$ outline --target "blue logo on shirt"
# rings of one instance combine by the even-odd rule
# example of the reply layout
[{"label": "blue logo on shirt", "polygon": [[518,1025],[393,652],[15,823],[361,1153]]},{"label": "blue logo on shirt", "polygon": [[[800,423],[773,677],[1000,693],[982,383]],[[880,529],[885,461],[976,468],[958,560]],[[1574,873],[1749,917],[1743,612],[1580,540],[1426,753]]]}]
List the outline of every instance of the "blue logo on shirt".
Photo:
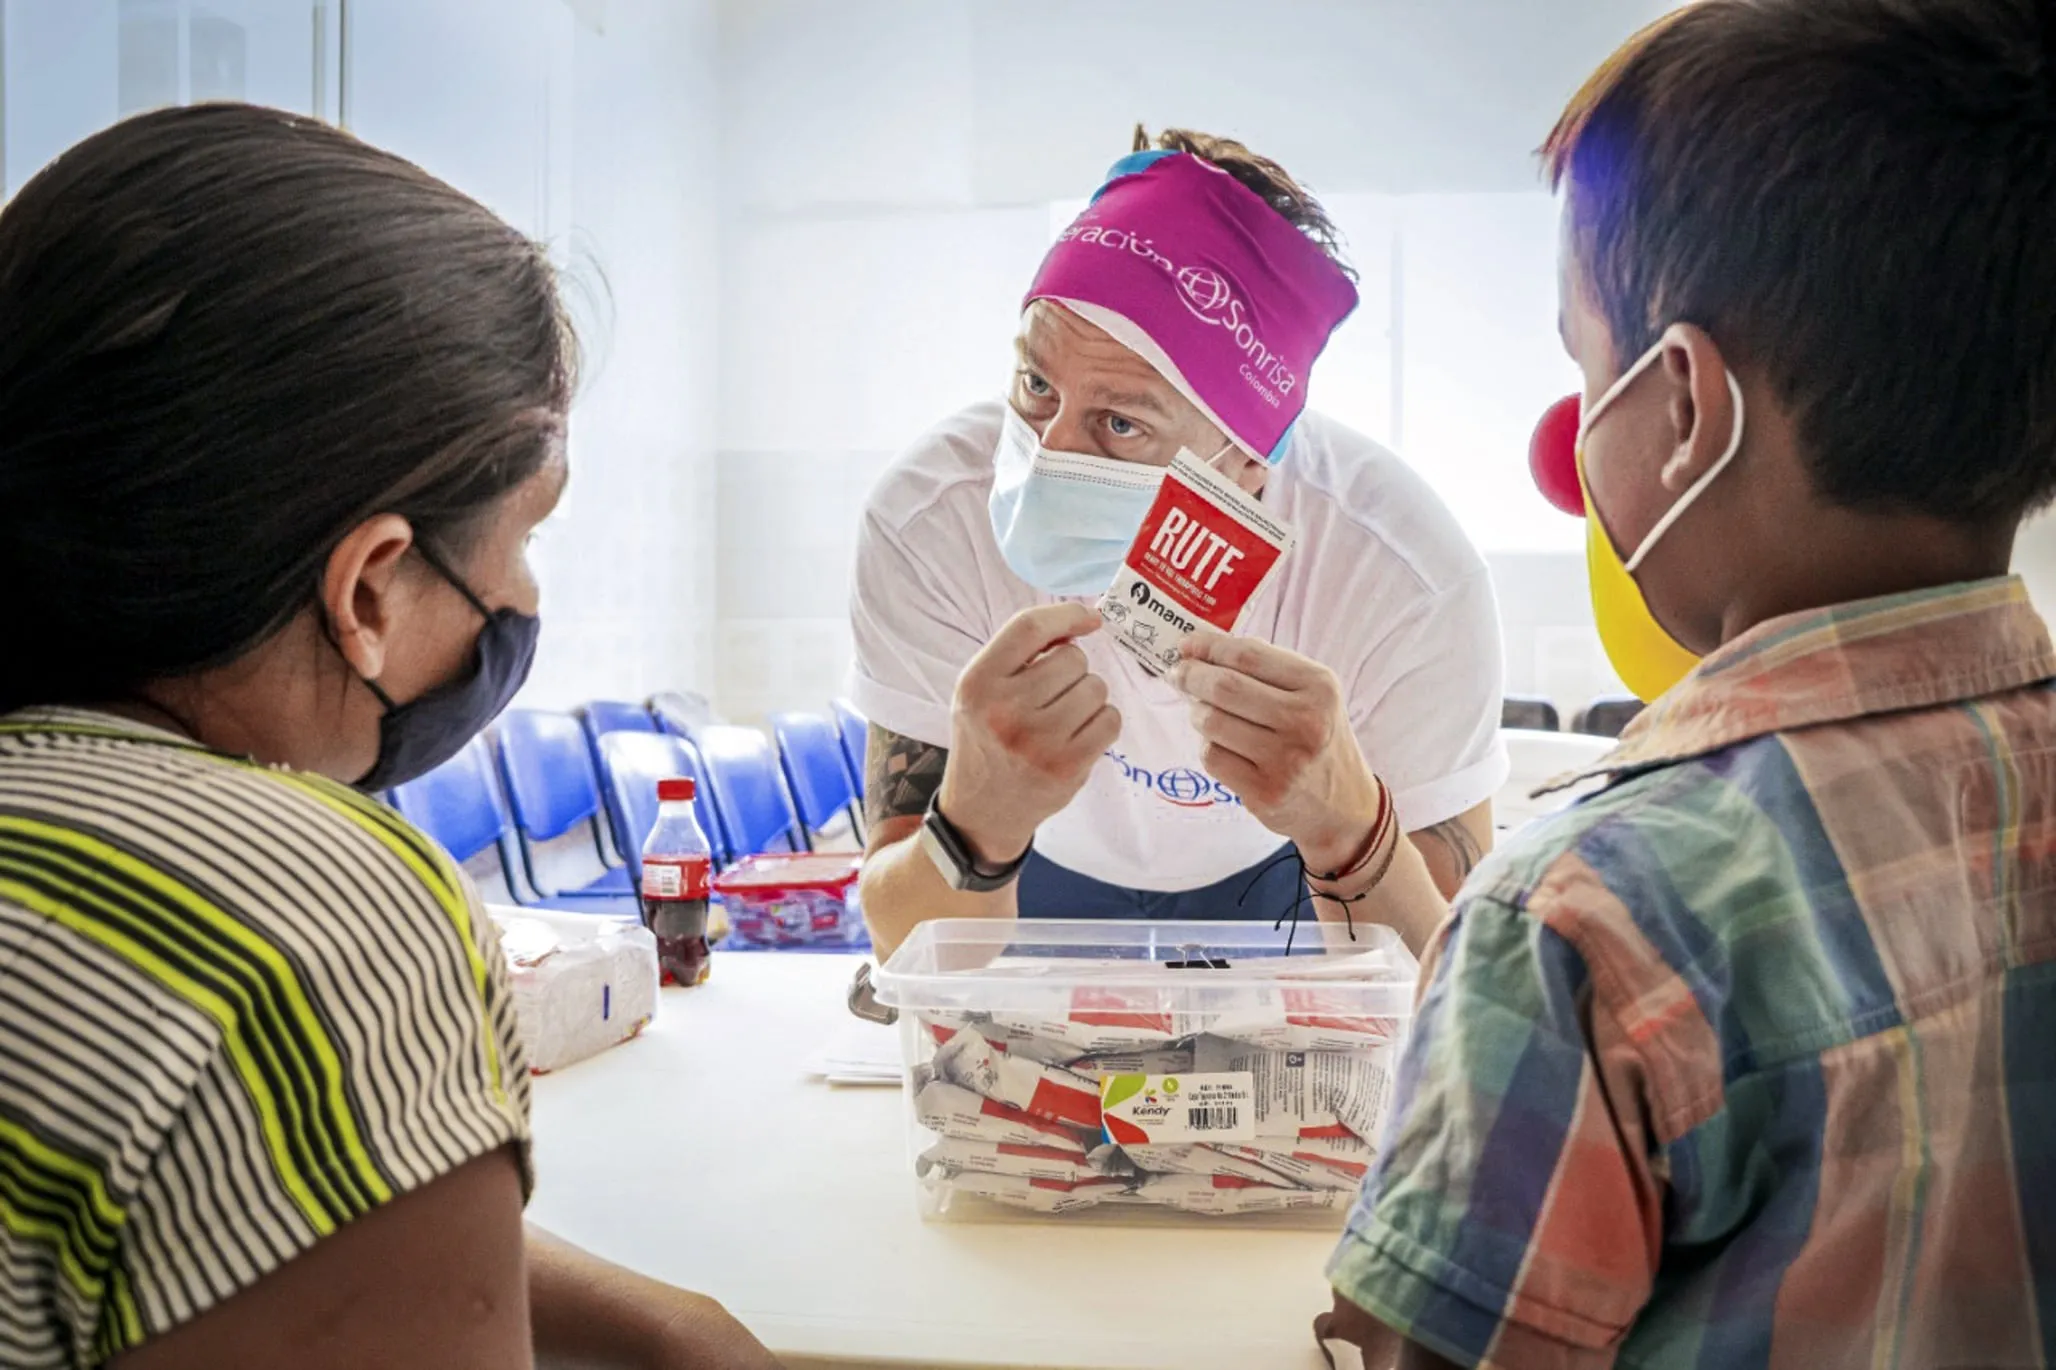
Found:
[{"label": "blue logo on shirt", "polygon": [[1120,768],[1127,782],[1156,794],[1162,800],[1176,807],[1198,809],[1226,805],[1241,806],[1241,800],[1224,786],[1202,772],[1191,768],[1175,768],[1162,771],[1153,771],[1133,764],[1120,754],[1110,750],[1105,755]]}]

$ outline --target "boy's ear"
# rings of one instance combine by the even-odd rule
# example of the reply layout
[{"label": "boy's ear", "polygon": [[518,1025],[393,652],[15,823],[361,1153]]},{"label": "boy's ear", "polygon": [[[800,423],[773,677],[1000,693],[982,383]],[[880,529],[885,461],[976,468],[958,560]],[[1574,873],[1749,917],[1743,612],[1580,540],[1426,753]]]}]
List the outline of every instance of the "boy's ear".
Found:
[{"label": "boy's ear", "polygon": [[1728,367],[1720,348],[1702,328],[1681,322],[1668,328],[1660,341],[1665,350],[1659,370],[1669,388],[1667,411],[1673,436],[1672,451],[1660,474],[1665,488],[1675,494],[1682,493],[1724,455],[1732,439],[1737,416],[1727,381]]}]

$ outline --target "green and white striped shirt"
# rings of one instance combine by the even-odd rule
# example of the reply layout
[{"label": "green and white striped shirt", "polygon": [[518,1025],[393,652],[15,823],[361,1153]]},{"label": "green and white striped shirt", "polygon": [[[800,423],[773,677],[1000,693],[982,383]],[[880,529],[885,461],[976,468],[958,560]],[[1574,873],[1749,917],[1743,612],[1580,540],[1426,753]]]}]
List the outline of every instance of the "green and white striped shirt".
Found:
[{"label": "green and white striped shirt", "polygon": [[93,1366],[187,1321],[247,1287],[355,1218],[477,1157],[515,1144],[527,1170],[528,1084],[503,962],[474,894],[444,853],[388,809],[337,783],[223,756],[138,724],[80,711],[39,711],[0,718],[0,1366]]}]

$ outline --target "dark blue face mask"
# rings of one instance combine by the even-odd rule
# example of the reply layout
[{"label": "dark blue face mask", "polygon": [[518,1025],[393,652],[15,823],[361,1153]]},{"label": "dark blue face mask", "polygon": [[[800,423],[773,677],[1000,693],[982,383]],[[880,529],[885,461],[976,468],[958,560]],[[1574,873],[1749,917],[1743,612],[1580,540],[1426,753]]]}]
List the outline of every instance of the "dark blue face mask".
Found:
[{"label": "dark blue face mask", "polygon": [[416,544],[416,552],[476,609],[486,622],[476,641],[474,666],[466,675],[432,689],[406,704],[396,704],[374,679],[364,682],[384,707],[378,755],[372,768],[355,786],[366,792],[382,791],[425,775],[457,754],[504,710],[529,675],[540,631],[540,618],[507,608],[491,612],[463,581],[423,546]]}]

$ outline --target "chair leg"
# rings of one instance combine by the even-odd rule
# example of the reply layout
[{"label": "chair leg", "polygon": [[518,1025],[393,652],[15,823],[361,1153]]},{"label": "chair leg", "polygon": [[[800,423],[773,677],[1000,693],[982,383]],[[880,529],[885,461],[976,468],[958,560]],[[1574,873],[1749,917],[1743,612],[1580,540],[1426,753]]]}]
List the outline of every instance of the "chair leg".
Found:
[{"label": "chair leg", "polygon": [[539,878],[527,834],[517,829],[514,840],[519,850],[524,873],[530,890],[537,896],[539,902],[552,896],[545,890]]},{"label": "chair leg", "polygon": [[[801,807],[798,796],[800,792],[790,760],[780,747],[778,758],[778,775],[783,784],[790,809],[796,820],[793,828],[788,831],[788,843],[792,850],[810,852],[814,851],[813,837],[806,818],[800,811]],[[799,840],[795,842],[791,839],[796,831]]]},{"label": "chair leg", "polygon": [[541,900],[538,892],[527,882],[524,872],[526,855],[509,849],[519,845],[518,838],[503,834],[496,842],[503,880],[514,903],[524,906],[534,906]]},{"label": "chair leg", "polygon": [[603,833],[601,815],[596,814],[588,821],[589,831],[602,867],[610,870],[624,863],[613,856]]}]

